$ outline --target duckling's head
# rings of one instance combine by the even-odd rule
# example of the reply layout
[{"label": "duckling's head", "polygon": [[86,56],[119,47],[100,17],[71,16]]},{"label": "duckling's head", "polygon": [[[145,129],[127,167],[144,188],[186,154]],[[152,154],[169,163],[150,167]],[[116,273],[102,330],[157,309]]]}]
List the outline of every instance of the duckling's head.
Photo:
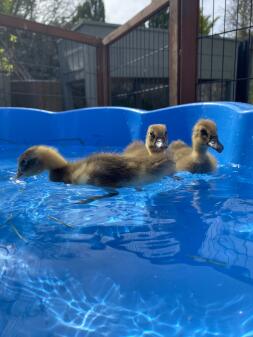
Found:
[{"label": "duckling's head", "polygon": [[149,126],[146,137],[146,147],[149,153],[151,154],[156,153],[160,153],[167,149],[168,147],[168,138],[167,129],[166,125],[162,124],[155,124]]},{"label": "duckling's head", "polygon": [[192,139],[193,147],[198,150],[203,152],[207,150],[207,147],[210,147],[214,149],[218,152],[221,153],[223,150],[223,145],[219,142],[216,125],[212,120],[204,119],[198,121],[195,125],[193,129]]},{"label": "duckling's head", "polygon": [[40,173],[45,169],[43,161],[40,156],[40,146],[34,146],[29,148],[19,157],[18,162],[18,169],[17,173],[16,178],[25,177],[36,175]]}]

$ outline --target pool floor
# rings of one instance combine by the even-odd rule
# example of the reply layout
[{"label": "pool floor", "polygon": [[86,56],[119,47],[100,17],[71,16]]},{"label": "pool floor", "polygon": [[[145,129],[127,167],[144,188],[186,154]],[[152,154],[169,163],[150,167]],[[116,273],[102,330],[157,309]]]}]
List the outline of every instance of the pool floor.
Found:
[{"label": "pool floor", "polygon": [[[25,148],[3,143],[0,147],[0,207],[0,337],[7,337],[147,337],[187,337],[200,336],[253,337],[253,176],[251,168],[232,165],[220,167],[214,175],[193,175],[185,173],[179,174],[181,180],[165,178],[160,182],[147,186],[140,192],[126,188],[121,190],[119,196],[85,205],[75,204],[78,200],[101,193],[101,189],[85,186],[74,186],[48,182],[46,174],[23,181],[13,179],[16,169],[16,158]],[[79,158],[98,149],[63,145],[59,149],[70,159]]]}]

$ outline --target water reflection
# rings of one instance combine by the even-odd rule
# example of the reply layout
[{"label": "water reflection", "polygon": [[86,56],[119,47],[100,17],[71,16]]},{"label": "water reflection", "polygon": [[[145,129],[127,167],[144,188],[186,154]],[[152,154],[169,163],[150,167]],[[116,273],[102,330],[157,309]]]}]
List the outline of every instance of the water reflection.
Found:
[{"label": "water reflection", "polygon": [[[237,169],[229,169],[225,168],[213,176],[182,174],[182,180],[176,182],[168,178],[158,184],[151,185],[142,192],[134,192],[129,189],[124,190],[118,197],[83,206],[73,204],[75,200],[97,192],[94,188],[80,188],[58,184],[49,184],[45,176],[28,182],[26,186],[14,186],[13,182],[7,183],[7,192],[18,188],[18,192],[14,193],[8,200],[1,198],[4,204],[3,211],[0,215],[2,237],[8,242],[16,242],[20,241],[13,229],[13,224],[18,231],[37,251],[41,250],[50,257],[59,257],[61,251],[44,250],[49,244],[56,245],[66,243],[62,252],[66,251],[68,243],[74,242],[86,245],[93,250],[102,250],[108,247],[118,250],[130,252],[155,264],[187,263],[194,265],[208,265],[214,268],[222,268],[225,273],[232,272],[233,277],[252,279],[252,239],[253,201],[251,193],[252,187],[250,176],[247,180],[248,171]],[[37,198],[31,198],[31,194]]]},{"label": "water reflection", "polygon": [[[15,336],[39,337],[44,336],[80,337],[87,336],[95,337],[100,336],[120,337],[141,336],[216,336],[237,337],[240,330],[242,336],[249,336],[252,328],[251,299],[247,299],[242,295],[229,296],[225,302],[224,299],[201,300],[192,292],[188,294],[184,291],[164,293],[164,297],[150,293],[148,297],[140,295],[139,291],[126,291],[110,278],[98,273],[86,278],[81,282],[70,275],[58,275],[52,272],[29,273],[27,267],[23,266],[19,271],[14,272],[8,271],[2,279],[0,293],[3,309],[1,322],[5,322],[2,337],[12,336],[15,330]],[[236,324],[231,326],[231,319]]]},{"label": "water reflection", "polygon": [[[109,336],[113,337],[132,336],[251,336],[253,327],[252,299],[252,222],[253,218],[252,177],[250,171],[239,168],[230,169],[224,168],[212,176],[195,176],[184,174],[181,180],[176,182],[168,178],[137,193],[129,189],[122,190],[121,196],[87,205],[74,205],[75,201],[97,192],[94,188],[49,184],[45,175],[22,184],[9,179],[4,179],[1,184],[0,241],[0,281],[1,317],[0,321],[1,337],[82,336]],[[139,272],[134,283],[132,274],[135,266]],[[8,165],[2,176],[11,178]],[[22,240],[13,229],[13,224],[26,241]],[[121,269],[127,269],[123,280]],[[117,258],[111,259],[114,251]],[[132,280],[129,288],[125,285]]]}]

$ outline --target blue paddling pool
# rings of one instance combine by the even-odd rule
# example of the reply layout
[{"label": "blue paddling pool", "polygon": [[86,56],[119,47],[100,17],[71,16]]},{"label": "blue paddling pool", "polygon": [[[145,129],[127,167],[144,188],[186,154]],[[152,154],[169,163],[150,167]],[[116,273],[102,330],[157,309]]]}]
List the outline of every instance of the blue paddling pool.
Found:
[{"label": "blue paddling pool", "polygon": [[[253,130],[253,106],[233,103],[207,103],[173,107],[150,112],[119,108],[98,108],[77,110],[61,113],[25,109],[5,108],[0,109],[0,201],[1,205],[0,218],[0,337],[137,337],[193,337],[201,336],[248,337],[253,336]],[[177,180],[166,177],[138,192],[130,188],[122,188],[119,195],[108,199],[99,200],[87,205],[75,204],[81,199],[99,194],[103,191],[97,187],[67,185],[49,182],[46,174],[24,180],[15,180],[18,156],[30,145],[39,144],[54,145],[67,159],[74,160],[98,151],[120,151],[133,139],[144,139],[147,126],[154,123],[165,123],[168,128],[170,141],[180,138],[190,144],[192,126],[200,118],[211,118],[217,123],[220,139],[224,146],[224,153],[218,154],[213,152],[219,163],[218,170],[213,175],[182,173],[177,174],[183,179]]]}]

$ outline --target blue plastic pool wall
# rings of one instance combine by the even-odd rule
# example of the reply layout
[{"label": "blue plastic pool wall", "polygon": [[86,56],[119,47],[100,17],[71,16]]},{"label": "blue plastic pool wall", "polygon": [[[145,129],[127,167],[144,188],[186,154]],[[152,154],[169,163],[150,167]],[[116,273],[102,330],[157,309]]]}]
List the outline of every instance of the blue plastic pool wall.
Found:
[{"label": "blue plastic pool wall", "polygon": [[198,103],[166,108],[149,112],[139,110],[116,107],[89,108],[57,113],[33,109],[17,108],[0,108],[0,137],[2,141],[28,145],[41,144],[54,144],[63,141],[76,141],[88,146],[94,146],[103,148],[110,147],[123,147],[133,140],[138,139],[144,139],[147,128],[150,124],[159,123],[165,123],[168,128],[170,141],[180,138],[190,144],[192,127],[199,118],[210,118],[217,123],[219,137],[225,148],[224,152],[220,154],[213,152],[221,164],[230,163],[252,166],[253,162],[253,132],[252,128],[253,122],[253,105],[238,103],[222,103]]}]

